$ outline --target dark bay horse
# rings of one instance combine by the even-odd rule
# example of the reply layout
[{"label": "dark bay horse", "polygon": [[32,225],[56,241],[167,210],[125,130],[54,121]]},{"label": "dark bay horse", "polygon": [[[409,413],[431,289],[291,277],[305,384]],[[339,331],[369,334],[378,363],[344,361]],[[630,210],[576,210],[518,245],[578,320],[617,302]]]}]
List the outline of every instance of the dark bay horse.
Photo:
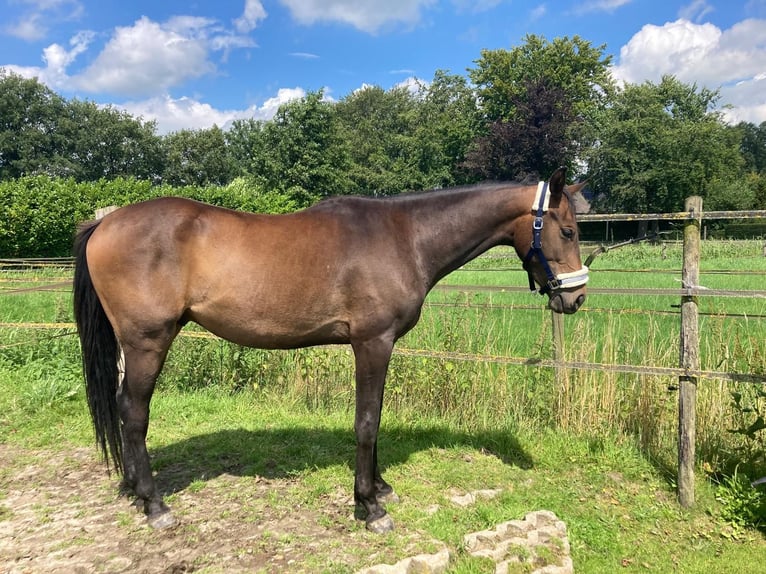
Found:
[{"label": "dark bay horse", "polygon": [[[259,215],[233,211],[179,198],[163,198],[127,206],[80,228],[75,244],[74,310],[82,347],[87,397],[98,443],[105,456],[123,476],[123,486],[134,493],[154,528],[176,524],[156,487],[145,442],[152,393],[172,341],[187,322],[194,321],[216,335],[241,345],[272,349],[284,349],[326,344],[350,343],[355,357],[356,393],[355,429],[357,444],[354,495],[367,512],[366,526],[379,533],[394,527],[382,504],[395,496],[378,469],[377,444],[385,378],[394,343],[417,324],[426,295],[441,278],[495,245],[513,245],[529,274],[531,286],[548,295],[550,308],[559,313],[573,313],[584,303],[588,269],[581,264],[572,195],[580,186],[565,187],[565,169],[559,168],[546,183],[530,187],[498,183],[409,194],[383,199],[352,197],[331,198],[303,211],[285,215]],[[124,354],[124,375],[121,381],[117,362]]]}]

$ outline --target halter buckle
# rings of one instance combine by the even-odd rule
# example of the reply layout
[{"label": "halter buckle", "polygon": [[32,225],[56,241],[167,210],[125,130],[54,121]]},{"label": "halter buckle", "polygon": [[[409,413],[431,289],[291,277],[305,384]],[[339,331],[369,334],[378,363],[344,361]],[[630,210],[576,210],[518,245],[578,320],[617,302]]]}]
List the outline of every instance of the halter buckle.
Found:
[{"label": "halter buckle", "polygon": [[545,287],[545,291],[550,292],[554,292],[558,290],[561,286],[562,285],[561,281],[557,278],[553,278],[548,281]]}]

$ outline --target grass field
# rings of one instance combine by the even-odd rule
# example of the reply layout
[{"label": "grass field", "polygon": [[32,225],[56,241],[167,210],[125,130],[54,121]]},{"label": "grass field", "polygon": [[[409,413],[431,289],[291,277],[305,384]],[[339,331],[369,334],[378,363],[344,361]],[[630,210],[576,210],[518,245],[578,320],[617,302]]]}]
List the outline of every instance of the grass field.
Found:
[{"label": "grass field", "polygon": [[[760,572],[766,551],[762,532],[745,526],[721,503],[734,489],[717,486],[720,477],[739,472],[764,476],[762,440],[756,432],[751,440],[727,431],[751,423],[762,403],[754,385],[702,380],[698,388],[698,504],[689,512],[678,509],[674,497],[676,382],[665,377],[572,370],[558,380],[552,369],[458,360],[438,354],[453,352],[510,357],[552,358],[551,317],[539,296],[516,292],[476,292],[468,288],[432,292],[420,323],[398,346],[431,351],[433,357],[394,356],[389,376],[380,450],[387,476],[404,500],[390,509],[399,529],[384,541],[366,541],[337,571],[366,564],[370,544],[390,560],[412,550],[412,540],[438,540],[459,549],[463,535],[538,508],[550,508],[568,523],[576,571]],[[321,514],[320,501],[340,486],[351,495],[353,450],[353,378],[350,352],[340,347],[282,352],[243,349],[215,339],[185,336],[174,344],[153,404],[149,443],[156,471],[186,462],[210,478],[233,465],[242,477],[276,473],[297,481],[279,505],[305,505]],[[26,449],[61,450],[93,443],[81,379],[77,340],[66,326],[42,330],[0,327],[0,442]],[[679,329],[678,302],[673,296],[590,295],[584,310],[565,319],[567,360],[593,363],[677,366]],[[766,298],[700,298],[702,369],[761,374],[766,367]],[[600,256],[593,262],[590,287],[679,288],[681,246],[637,245]],[[3,272],[0,285],[0,323],[70,323],[71,294],[64,288],[50,292],[18,292],[25,288],[67,280],[69,270],[53,268],[41,273]],[[701,285],[713,289],[761,290],[766,267],[760,242],[709,242],[704,242]],[[447,285],[525,286],[527,279],[514,255],[500,249],[444,279]],[[444,501],[447,491],[502,487],[503,496],[458,513]],[[450,571],[464,573],[489,571],[488,566],[459,552]],[[0,522],[15,511],[2,505],[11,469],[0,470]],[[756,411],[732,408],[732,391],[740,394]],[[198,478],[181,489],[205,491],[207,479]]]}]

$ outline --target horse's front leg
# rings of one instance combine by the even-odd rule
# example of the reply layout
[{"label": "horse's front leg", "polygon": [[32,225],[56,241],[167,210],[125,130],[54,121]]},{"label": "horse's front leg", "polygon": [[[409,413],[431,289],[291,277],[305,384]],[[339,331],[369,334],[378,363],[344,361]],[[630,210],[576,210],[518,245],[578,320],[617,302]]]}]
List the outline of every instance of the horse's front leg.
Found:
[{"label": "horse's front leg", "polygon": [[356,405],[355,428],[357,443],[355,484],[354,493],[356,502],[366,510],[366,528],[380,534],[394,529],[394,523],[380,503],[388,495],[393,494],[393,489],[383,480],[378,467],[377,454],[377,437],[380,423],[385,379],[393,346],[392,340],[376,339],[371,341],[353,344],[356,364]]},{"label": "horse's front leg", "polygon": [[122,421],[124,490],[132,491],[137,498],[136,504],[141,506],[146,515],[149,525],[155,528],[165,528],[173,526],[177,523],[156,487],[152,473],[146,443],[149,418],[149,407],[157,376],[164,360],[165,353],[145,352],[126,349],[125,376],[118,393],[118,404]]}]

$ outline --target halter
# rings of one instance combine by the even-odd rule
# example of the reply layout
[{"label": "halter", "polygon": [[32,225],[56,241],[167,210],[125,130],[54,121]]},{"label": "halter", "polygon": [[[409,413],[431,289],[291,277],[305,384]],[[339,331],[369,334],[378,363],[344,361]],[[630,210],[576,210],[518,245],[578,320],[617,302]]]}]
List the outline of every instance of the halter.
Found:
[{"label": "halter", "polygon": [[578,271],[556,275],[552,271],[543,251],[541,238],[543,226],[543,216],[548,209],[550,196],[548,182],[539,182],[536,195],[531,209],[535,216],[533,224],[533,240],[529,251],[523,261],[524,267],[528,273],[529,284],[531,292],[537,290],[535,281],[531,271],[527,266],[533,257],[537,257],[545,272],[548,280],[546,284],[541,286],[538,292],[542,295],[586,284],[588,280],[588,267],[583,265]]}]

